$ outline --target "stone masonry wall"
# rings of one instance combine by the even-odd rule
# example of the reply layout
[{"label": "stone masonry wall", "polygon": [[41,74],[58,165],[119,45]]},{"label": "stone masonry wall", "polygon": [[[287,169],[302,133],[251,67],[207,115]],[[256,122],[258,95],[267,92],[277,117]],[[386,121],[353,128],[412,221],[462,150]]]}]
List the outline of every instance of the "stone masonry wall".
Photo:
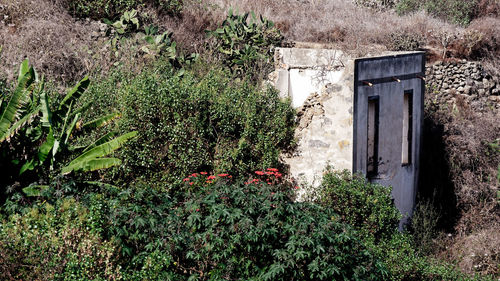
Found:
[{"label": "stone masonry wall", "polygon": [[459,98],[464,98],[472,108],[479,110],[483,110],[485,106],[493,107],[499,109],[500,107],[500,77],[493,77],[483,69],[483,67],[477,62],[463,60],[456,62],[438,62],[432,65],[428,65],[426,69],[426,81],[427,93],[434,96],[441,102],[454,103]]}]

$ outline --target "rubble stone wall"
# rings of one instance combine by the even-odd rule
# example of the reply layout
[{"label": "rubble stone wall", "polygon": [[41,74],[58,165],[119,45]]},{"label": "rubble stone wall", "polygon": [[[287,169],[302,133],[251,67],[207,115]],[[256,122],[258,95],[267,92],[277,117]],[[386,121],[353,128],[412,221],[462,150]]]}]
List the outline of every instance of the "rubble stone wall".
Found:
[{"label": "rubble stone wall", "polygon": [[437,62],[432,65],[428,65],[426,69],[426,86],[428,95],[433,95],[441,102],[454,103],[458,98],[462,98],[473,108],[481,110],[486,105],[500,109],[500,77],[493,77],[482,68],[481,63],[463,60],[456,62]]}]

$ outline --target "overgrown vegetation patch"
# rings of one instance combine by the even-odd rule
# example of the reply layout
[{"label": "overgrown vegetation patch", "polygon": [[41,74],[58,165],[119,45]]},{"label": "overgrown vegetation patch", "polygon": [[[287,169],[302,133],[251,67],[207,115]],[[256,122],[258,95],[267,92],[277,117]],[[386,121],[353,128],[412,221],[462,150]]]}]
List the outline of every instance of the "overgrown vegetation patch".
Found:
[{"label": "overgrown vegetation patch", "polygon": [[[8,175],[0,180],[0,279],[43,280],[148,280],[330,280],[334,279],[391,280],[493,280],[498,274],[498,237],[500,166],[498,118],[488,105],[477,112],[455,93],[456,103],[437,105],[435,100],[426,100],[427,116],[433,149],[425,162],[434,170],[424,184],[409,233],[396,231],[399,215],[391,200],[390,189],[369,183],[356,175],[325,171],[321,192],[314,202],[294,202],[294,190],[302,188],[287,180],[286,168],[280,161],[280,153],[293,147],[294,113],[287,100],[280,100],[275,90],[266,88],[261,81],[271,67],[273,48],[288,40],[334,43],[362,55],[376,43],[393,50],[436,49],[434,59],[483,59],[492,66],[498,58],[498,1],[412,0],[324,1],[292,1],[285,4],[267,0],[238,2],[242,13],[227,12],[234,2],[158,0],[68,0],[60,1],[0,0],[0,53],[2,57],[0,166]],[[27,55],[39,71],[23,66],[19,74],[17,64]],[[468,275],[461,273],[455,266],[427,256],[440,256],[459,265]],[[105,146],[122,134],[128,137]],[[84,73],[90,73],[90,80],[81,80]],[[126,134],[137,130],[137,138]]]}]

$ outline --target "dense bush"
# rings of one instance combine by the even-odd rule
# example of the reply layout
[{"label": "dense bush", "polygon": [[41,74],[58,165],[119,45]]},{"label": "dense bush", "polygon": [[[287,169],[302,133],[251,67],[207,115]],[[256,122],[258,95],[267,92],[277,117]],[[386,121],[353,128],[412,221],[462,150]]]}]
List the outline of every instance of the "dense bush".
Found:
[{"label": "dense bush", "polygon": [[400,14],[404,14],[420,10],[424,10],[430,14],[448,21],[452,23],[464,26],[468,25],[471,21],[475,13],[478,2],[477,0],[464,1],[460,0],[427,0],[423,1],[419,0],[400,0],[396,5],[396,11]]},{"label": "dense bush", "polygon": [[[334,210],[339,216],[340,221],[351,225],[358,230],[357,234],[372,253],[387,266],[388,274],[384,280],[466,280],[474,279],[475,280],[484,280],[478,276],[471,277],[462,273],[453,265],[437,261],[426,256],[419,250],[415,243],[423,243],[422,238],[430,240],[434,237],[415,237],[405,232],[398,232],[397,227],[400,216],[391,199],[390,189],[376,184],[368,183],[364,177],[353,176],[346,172],[336,172],[328,171],[324,176],[319,195],[319,202],[326,208]],[[415,226],[427,227],[421,232],[429,230],[425,223],[431,223],[431,218],[424,218],[425,222]],[[422,210],[417,210],[418,215],[422,216]],[[420,216],[417,220],[423,220]],[[485,280],[490,280],[486,276]],[[432,244],[427,241],[428,245]]]},{"label": "dense bush", "polygon": [[[256,16],[253,12],[240,15],[236,14],[230,9],[226,18],[222,23],[220,27],[213,31],[209,31],[208,34],[216,39],[216,48],[222,57],[221,61],[229,67],[235,73],[241,76],[258,76],[265,79],[266,72],[270,71],[269,67],[273,58],[274,48],[280,46],[283,40],[280,30],[275,27],[273,22],[260,15],[258,21]],[[264,71],[264,76],[259,76],[261,71]]]},{"label": "dense bush", "polygon": [[[148,0],[65,0],[66,5],[69,10],[74,16],[84,18],[88,17],[99,20],[104,18],[113,19],[118,17],[128,10],[136,8],[149,2]],[[152,0],[151,2],[155,5],[162,11],[172,14],[177,14],[181,12],[183,4],[181,0]]]},{"label": "dense bush", "polygon": [[459,271],[454,265],[433,259],[418,253],[411,235],[404,233],[394,232],[391,237],[369,247],[376,256],[383,260],[388,269],[390,277],[386,280],[423,280],[427,281],[440,280],[447,280],[451,281],[460,280],[492,280],[488,277],[482,278],[479,276],[469,276]]},{"label": "dense bush", "polygon": [[423,36],[417,33],[413,33],[406,31],[400,31],[389,34],[389,39],[387,40],[388,44],[388,49],[395,51],[414,51],[419,49],[425,42]]},{"label": "dense bush", "polygon": [[333,209],[333,211],[340,215],[342,221],[353,226],[367,237],[373,237],[377,239],[386,238],[394,233],[397,228],[399,220],[401,216],[399,212],[396,208],[391,198],[391,189],[380,185],[368,183],[365,178],[357,175],[352,176],[349,172],[335,172],[329,171],[324,175],[320,190],[319,199],[322,204]]},{"label": "dense bush", "polygon": [[[97,84],[91,87],[88,98],[102,100],[122,112],[122,116],[119,124],[125,132],[134,127],[139,131],[139,138],[123,151],[128,175],[134,177],[154,174],[158,178],[170,181],[181,178],[192,171],[213,170],[228,171],[237,176],[265,167],[279,166],[279,155],[282,150],[288,148],[293,140],[294,112],[288,103],[280,101],[277,92],[272,89],[261,90],[245,82],[233,82],[228,72],[213,70],[198,78],[193,72],[187,71],[181,76],[166,63],[160,62],[154,67],[131,79],[123,79],[119,90],[111,83],[103,82],[104,86]],[[96,108],[97,112],[104,109]]]},{"label": "dense bush", "polygon": [[206,280],[236,279],[243,280],[329,280],[336,279],[359,280],[380,280],[385,272],[383,264],[374,258],[348,225],[339,222],[338,216],[330,210],[311,203],[296,203],[291,200],[291,186],[270,184],[260,181],[231,183],[220,175],[219,180],[210,180],[215,176],[204,176],[198,173],[195,178],[201,178],[200,184],[190,192],[172,197],[148,187],[138,187],[134,190],[112,191],[105,194],[92,194],[88,196],[89,210],[97,211],[93,215],[98,218],[105,218],[103,225],[105,236],[116,237],[124,251],[127,261],[122,265],[125,279],[142,279],[145,273],[153,280],[163,280],[167,279],[184,280],[191,278]]},{"label": "dense bush", "polygon": [[89,211],[73,199],[59,200],[55,205],[40,202],[28,210],[24,215],[15,214],[6,219],[0,219],[0,279],[5,280],[115,280],[120,279],[120,268],[117,263],[118,251],[117,244],[112,240],[104,240],[100,238],[100,231]]}]

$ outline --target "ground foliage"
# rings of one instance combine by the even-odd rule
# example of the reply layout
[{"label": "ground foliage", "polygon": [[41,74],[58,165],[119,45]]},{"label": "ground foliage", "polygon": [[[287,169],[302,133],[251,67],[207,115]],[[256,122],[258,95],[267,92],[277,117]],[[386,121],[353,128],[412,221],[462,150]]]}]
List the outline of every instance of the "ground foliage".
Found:
[{"label": "ground foliage", "polygon": [[[233,279],[258,280],[327,280],[336,279],[379,280],[386,274],[385,266],[372,255],[350,226],[341,222],[335,213],[314,203],[293,203],[293,186],[285,183],[271,184],[261,181],[232,183],[227,174],[211,175],[195,174],[198,179],[193,186],[185,182],[185,192],[173,193],[160,192],[147,186],[123,189],[107,186],[99,192],[90,192],[80,198],[83,204],[47,193],[47,199],[56,202],[57,209],[48,203],[24,209],[24,215],[11,215],[8,221],[3,220],[0,229],[0,245],[5,260],[18,259],[17,263],[5,262],[10,268],[4,273],[23,278],[40,276],[41,272],[22,270],[18,263],[27,262],[21,252],[33,259],[42,254],[49,264],[71,264],[71,256],[60,252],[66,244],[59,244],[58,240],[50,239],[43,244],[33,243],[39,228],[42,233],[62,236],[78,246],[78,240],[65,236],[66,231],[70,231],[81,222],[90,235],[96,235],[95,240],[102,240],[108,252],[102,252],[110,262],[97,273],[104,275],[109,272],[126,280],[141,280],[146,275],[153,280],[210,280]],[[80,269],[88,264],[83,262],[72,267],[58,267],[59,277],[81,276]],[[16,225],[30,229],[19,243],[8,243],[9,239],[21,231]],[[39,217],[40,208],[49,210],[46,215]],[[58,212],[66,214],[57,219],[51,217]],[[108,268],[122,268],[119,272],[109,271]],[[71,220],[77,213],[76,220],[72,226]],[[84,277],[91,278],[93,270]],[[94,254],[92,258],[100,258]]]}]

